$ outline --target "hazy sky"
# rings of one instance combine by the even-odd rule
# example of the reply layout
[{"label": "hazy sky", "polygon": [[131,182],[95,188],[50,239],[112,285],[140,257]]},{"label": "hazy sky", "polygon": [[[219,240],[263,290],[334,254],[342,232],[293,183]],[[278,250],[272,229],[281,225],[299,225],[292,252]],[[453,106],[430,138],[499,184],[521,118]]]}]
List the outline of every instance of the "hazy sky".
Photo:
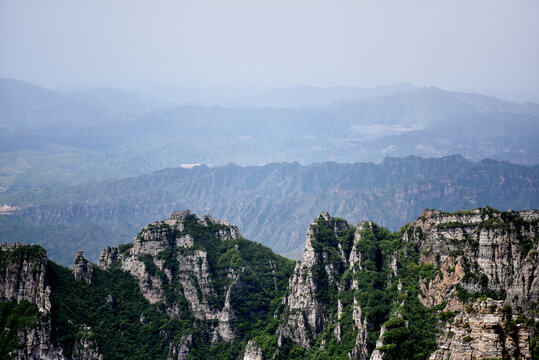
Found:
[{"label": "hazy sky", "polygon": [[296,0],[197,1],[73,0],[0,0],[0,76],[20,79],[50,87],[80,85],[124,87],[241,85],[284,86],[306,84],[319,86],[350,85],[365,87],[401,82],[407,82],[422,86],[435,85],[446,89],[475,91],[494,94],[517,100],[539,101],[539,0],[414,0],[336,1]]}]

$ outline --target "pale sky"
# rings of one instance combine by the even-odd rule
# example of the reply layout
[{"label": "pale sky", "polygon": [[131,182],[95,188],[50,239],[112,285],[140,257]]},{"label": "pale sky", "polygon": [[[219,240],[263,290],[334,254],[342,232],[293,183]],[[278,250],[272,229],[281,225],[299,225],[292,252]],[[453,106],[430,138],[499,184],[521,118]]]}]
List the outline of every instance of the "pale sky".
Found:
[{"label": "pale sky", "polygon": [[16,78],[48,87],[85,85],[94,86],[114,86],[128,89],[158,86],[210,86],[219,85],[276,87],[300,84],[319,86],[350,85],[364,87],[406,82],[421,86],[436,86],[450,90],[473,91],[496,95],[513,100],[539,102],[539,0],[377,0],[373,1],[261,0],[172,1],[158,0],[137,1],[133,0],[0,0],[0,77]]}]

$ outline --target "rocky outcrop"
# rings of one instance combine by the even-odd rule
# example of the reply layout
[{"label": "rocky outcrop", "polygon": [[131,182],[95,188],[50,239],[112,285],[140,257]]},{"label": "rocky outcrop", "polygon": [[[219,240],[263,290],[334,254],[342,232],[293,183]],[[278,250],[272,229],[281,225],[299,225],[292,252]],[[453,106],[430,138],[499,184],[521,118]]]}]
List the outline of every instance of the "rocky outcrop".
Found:
[{"label": "rocky outcrop", "polygon": [[51,290],[47,283],[47,257],[45,249],[36,245],[22,245],[18,243],[11,245],[5,244],[0,244],[0,249],[3,261],[0,270],[0,301],[10,301],[18,303],[23,299],[36,304],[41,312],[49,312],[51,307],[50,298],[49,298]]},{"label": "rocky outcrop", "polygon": [[354,297],[353,310],[352,317],[354,322],[355,328],[358,330],[357,333],[355,344],[350,354],[353,359],[363,360],[369,358],[368,339],[367,327],[367,323],[366,319],[362,317],[362,311],[356,299]]},{"label": "rocky outcrop", "polygon": [[[62,348],[54,347],[51,337],[51,304],[50,297],[51,289],[47,282],[47,256],[44,248],[34,245],[22,245],[18,243],[11,245],[1,243],[0,250],[0,301],[8,301],[14,303],[19,303],[24,300],[28,301],[37,305],[39,314],[30,325],[19,331],[16,338],[21,345],[12,350],[10,357],[16,359],[64,359]],[[5,332],[10,329],[0,329],[0,333]]]},{"label": "rocky outcrop", "polygon": [[[311,334],[315,335],[321,332],[327,319],[326,309],[328,304],[320,300],[318,295],[324,285],[332,286],[337,285],[339,272],[335,264],[329,261],[329,253],[320,247],[320,228],[329,228],[332,232],[329,237],[334,238],[339,234],[350,230],[349,226],[344,220],[332,218],[328,213],[321,213],[318,218],[309,228],[307,232],[305,249],[302,260],[297,262],[294,272],[289,283],[290,293],[282,300],[287,309],[285,322],[279,329],[280,336],[290,337],[293,341],[305,347],[310,347]],[[327,284],[320,284],[317,277],[319,271],[323,271],[328,277]],[[340,262],[346,261],[347,255],[341,254]]]},{"label": "rocky outcrop", "polygon": [[104,249],[101,252],[98,262],[98,267],[104,270],[106,269],[110,269],[115,261],[119,258],[118,257],[119,252],[117,247],[108,247]]},{"label": "rocky outcrop", "polygon": [[80,338],[76,344],[73,350],[73,360],[103,360],[103,356],[100,354],[98,346],[95,340],[94,335],[90,327],[84,325],[79,331]]},{"label": "rocky outcrop", "polygon": [[[217,325],[212,339],[213,343],[221,341],[229,342],[234,340],[235,336],[229,323],[234,319],[234,313],[230,305],[230,296],[239,279],[238,275],[232,271],[228,276],[230,280],[225,291],[224,303],[220,309],[211,305],[218,294],[213,286],[207,252],[195,246],[195,235],[189,232],[198,226],[200,231],[207,231],[209,236],[220,241],[243,238],[237,227],[222,220],[216,220],[206,214],[200,220],[188,210],[174,211],[169,219],[152,223],[141,230],[130,247],[108,248],[103,251],[100,257],[99,266],[104,269],[110,268],[116,261],[122,270],[130,272],[138,281],[141,292],[148,301],[153,304],[160,302],[166,304],[168,314],[175,316],[180,315],[180,310],[175,303],[169,301],[166,297],[163,285],[170,282],[181,285],[182,293],[188,304],[190,313],[198,320],[217,320]],[[165,265],[167,260],[177,264],[177,269],[172,270]]]},{"label": "rocky outcrop", "polygon": [[[454,288],[458,283],[469,291],[483,291],[487,289],[497,292],[504,291],[507,295],[506,301],[514,306],[528,306],[539,300],[539,280],[537,276],[537,269],[539,261],[539,244],[536,240],[539,234],[539,214],[538,210],[517,212],[500,212],[490,208],[482,208],[463,212],[447,213],[435,210],[425,210],[420,218],[411,224],[410,240],[418,242],[422,251],[422,261],[433,264],[442,263],[442,273],[433,281],[431,286],[425,284],[424,288],[428,298],[431,293],[435,296],[424,300],[426,304],[436,305],[455,292]],[[450,275],[446,270],[452,270]]]},{"label": "rocky outcrop", "polygon": [[243,358],[243,360],[264,360],[264,356],[263,355],[262,350],[258,344],[255,341],[251,340],[247,343],[244,353]]},{"label": "rocky outcrop", "polygon": [[72,266],[72,272],[76,280],[84,281],[89,284],[92,282],[93,271],[93,265],[89,261],[84,258],[82,250],[78,250],[76,254],[75,260]]},{"label": "rocky outcrop", "polygon": [[[236,227],[207,215],[200,219],[188,211],[174,212],[169,219],[152,223],[142,229],[132,243],[102,250],[98,270],[78,252],[71,270],[74,278],[84,283],[76,283],[66,270],[59,270],[49,262],[42,247],[2,244],[0,256],[0,300],[15,303],[25,300],[36,304],[40,312],[39,321],[16,334],[24,347],[13,350],[13,357],[24,359],[44,358],[63,359],[65,350],[54,346],[52,340],[50,288],[47,271],[51,272],[55,281],[69,280],[68,286],[89,290],[113,274],[138,294],[136,321],[142,332],[158,331],[159,345],[169,359],[184,359],[221,348],[220,343],[228,343],[234,358],[254,359],[314,356],[325,350],[329,357],[378,360],[389,357],[442,359],[533,358],[532,343],[536,342],[537,306],[539,299],[537,273],[539,246],[539,211],[501,212],[488,208],[452,213],[427,210],[416,220],[395,234],[366,220],[355,227],[341,219],[322,212],[308,228],[303,259],[295,264],[273,255],[260,257],[266,250],[244,240]],[[92,328],[68,322],[77,336],[66,349],[74,359],[100,359],[100,352]],[[98,288],[89,302],[99,304],[93,311],[120,308],[122,301],[113,290]],[[158,328],[151,324],[151,318],[163,321]],[[244,350],[238,345],[247,343]]]},{"label": "rocky outcrop", "polygon": [[181,337],[180,341],[176,344],[171,343],[169,353],[168,360],[188,360],[190,351],[192,344],[192,334],[186,334]]},{"label": "rocky outcrop", "polygon": [[21,348],[17,348],[11,351],[10,356],[11,359],[26,360],[48,359],[55,360],[62,360],[66,358],[63,353],[63,349],[55,347],[51,338],[51,331],[50,314],[44,314],[44,317],[33,327],[19,333],[18,340],[23,345]]},{"label": "rocky outcrop", "polygon": [[[434,209],[424,211],[420,218],[401,230],[398,243],[400,247],[391,251],[389,232],[385,236],[373,222],[361,222],[348,243],[342,233],[352,228],[345,222],[322,213],[308,230],[303,258],[297,263],[289,285],[290,290],[283,300],[285,308],[278,332],[280,345],[286,337],[304,348],[311,348],[315,343],[322,347],[328,341],[341,342],[347,329],[342,325],[342,315],[351,312],[355,343],[348,356],[355,359],[380,359],[384,357],[384,349],[395,349],[387,346],[386,341],[405,341],[384,338],[385,327],[382,322],[368,322],[358,298],[366,299],[365,286],[369,281],[365,276],[377,277],[383,274],[388,293],[394,290],[392,312],[385,315],[390,318],[406,316],[406,298],[412,293],[426,309],[437,307],[435,314],[446,319],[451,314],[458,314],[453,323],[441,327],[437,342],[439,349],[432,354],[432,359],[491,358],[529,358],[530,339],[534,336],[532,309],[539,299],[539,285],[537,275],[539,247],[539,211],[501,212],[488,207],[448,214]],[[419,273],[418,292],[412,291],[410,287],[410,270]],[[499,309],[512,307],[520,312],[507,319]],[[369,341],[369,331],[380,331],[380,336],[375,345]],[[404,335],[410,330],[399,330]],[[331,337],[326,334],[332,328]]]},{"label": "rocky outcrop", "polygon": [[[446,304],[443,310],[458,313],[453,322],[445,324],[437,341],[439,348],[430,359],[495,358],[531,358],[529,346],[534,329],[521,319],[533,318],[532,310],[539,298],[539,282],[537,274],[539,245],[538,239],[539,229],[539,211],[500,212],[490,208],[482,208],[469,211],[450,213],[427,209],[416,222],[412,223],[405,237],[421,246],[422,262],[436,266],[439,270],[434,278],[421,280],[419,300],[427,307]],[[507,314],[507,309],[519,308],[521,322],[517,322],[517,314]]]},{"label": "rocky outcrop", "polygon": [[386,331],[386,330],[385,326],[382,326],[378,340],[376,342],[376,347],[374,351],[372,353],[370,357],[370,360],[383,360],[384,351],[380,348],[382,348],[384,344],[384,335]]},{"label": "rocky outcrop", "polygon": [[530,342],[530,331],[525,325],[517,322],[517,316],[512,314],[510,306],[504,305],[504,301],[497,301],[488,299],[478,301],[467,307],[466,311],[457,315],[453,321],[449,322],[442,328],[442,332],[438,340],[439,349],[429,358],[432,360],[481,359],[493,358],[531,359]]},{"label": "rocky outcrop", "polygon": [[[321,213],[307,231],[306,244],[303,259],[297,263],[289,284],[290,293],[282,300],[286,307],[283,320],[278,332],[281,345],[286,337],[304,347],[311,347],[315,339],[329,329],[333,327],[333,335],[340,344],[344,332],[352,333],[355,339],[355,346],[349,350],[348,357],[355,359],[368,359],[370,351],[369,346],[367,319],[363,316],[361,307],[356,297],[359,290],[356,276],[362,269],[362,255],[358,245],[365,233],[373,230],[373,222],[363,222],[355,229],[342,219],[332,217],[327,213]],[[353,329],[343,328],[344,314],[351,317]],[[328,313],[328,308],[335,308],[337,313]],[[347,294],[354,294],[351,299]],[[323,348],[324,339],[320,344]]]}]

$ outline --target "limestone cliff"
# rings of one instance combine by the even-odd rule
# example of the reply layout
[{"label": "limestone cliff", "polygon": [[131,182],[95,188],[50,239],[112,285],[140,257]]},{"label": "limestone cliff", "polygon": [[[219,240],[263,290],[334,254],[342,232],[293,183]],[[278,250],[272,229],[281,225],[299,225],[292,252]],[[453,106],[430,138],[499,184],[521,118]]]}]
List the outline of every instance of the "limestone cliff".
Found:
[{"label": "limestone cliff", "polygon": [[[200,218],[186,210],[173,212],[168,219],[152,223],[142,229],[131,244],[107,248],[102,251],[98,264],[100,269],[107,271],[118,269],[129,273],[137,280],[141,294],[150,304],[163,305],[167,316],[173,319],[190,319],[200,327],[208,344],[230,343],[241,339],[248,329],[245,319],[273,315],[266,310],[272,298],[267,294],[283,292],[292,268],[292,262],[269,254],[268,249],[244,239],[237,227],[222,220],[217,220],[206,214]],[[192,328],[188,334],[171,341],[168,357],[172,359],[187,358],[195,340]],[[249,296],[260,299],[254,302]],[[288,275],[283,279],[283,270]]]},{"label": "limestone cliff", "polygon": [[[54,343],[52,336],[51,301],[51,288],[49,284],[48,261],[45,249],[35,245],[22,245],[17,243],[12,245],[2,244],[0,250],[0,301],[12,308],[18,318],[1,322],[4,326],[0,331],[4,335],[2,343],[7,346],[1,349],[0,357],[4,356],[14,359],[43,359],[60,360],[70,358],[83,360],[96,359],[101,359],[97,345],[91,338],[82,336],[76,352],[72,357],[65,357],[63,348]],[[92,331],[87,327],[86,334]],[[35,312],[31,309],[35,305]]]},{"label": "limestone cliff", "polygon": [[307,354],[315,354],[319,348],[334,354],[359,359],[387,359],[409,357],[438,359],[491,358],[531,358],[537,339],[539,284],[537,274],[539,247],[539,211],[500,212],[489,207],[453,213],[425,210],[419,219],[404,227],[399,233],[391,234],[370,222],[362,222],[356,228],[323,212],[310,227],[307,234],[304,256],[297,264],[289,283],[289,291],[284,298],[278,337],[279,346],[283,347],[289,341],[309,350]]},{"label": "limestone cliff", "polygon": [[262,350],[257,343],[252,340],[250,340],[246,346],[245,351],[243,356],[243,360],[264,360],[264,358]]},{"label": "limestone cliff", "polygon": [[443,306],[442,310],[456,314],[452,323],[442,327],[438,341],[439,349],[433,354],[432,359],[487,358],[532,358],[531,340],[535,333],[533,324],[538,320],[536,311],[539,298],[539,282],[537,273],[539,246],[539,211],[499,212],[488,207],[455,213],[447,213],[427,209],[419,219],[412,223],[404,236],[409,241],[418,244],[421,250],[421,262],[435,266],[439,272],[429,278],[422,278],[420,283],[422,294],[418,297],[425,306]]},{"label": "limestone cliff", "polygon": [[327,213],[321,213],[308,229],[303,259],[297,263],[289,284],[290,292],[282,299],[285,306],[279,331],[279,344],[282,345],[285,338],[289,338],[294,342],[306,348],[313,346],[325,347],[326,342],[331,341],[339,345],[346,336],[348,342],[352,341],[353,347],[340,352],[344,355],[359,359],[367,359],[369,355],[369,344],[367,330],[367,320],[362,314],[362,308],[354,294],[359,290],[357,281],[353,276],[362,269],[362,255],[358,247],[365,232],[372,234],[373,224],[369,222],[363,222],[356,228],[348,224],[345,220],[332,217]]},{"label": "limestone cliff", "polygon": [[[207,249],[202,248],[200,243],[195,244],[195,232],[207,232],[209,236],[220,241],[243,238],[237,227],[221,220],[216,220],[207,214],[199,220],[187,210],[173,212],[169,219],[153,223],[142,229],[129,248],[108,248],[102,251],[99,264],[103,269],[110,268],[116,260],[122,270],[130,272],[138,280],[141,292],[150,303],[164,303],[170,316],[179,316],[180,309],[176,303],[166,296],[166,283],[177,283],[181,288],[183,297],[187,300],[190,312],[197,320],[213,320],[217,322],[211,342],[234,340],[235,336],[230,324],[234,317],[234,311],[230,305],[231,294],[238,285],[243,269],[229,269],[224,289],[224,301],[221,305],[217,300],[219,293],[213,286]],[[171,262],[178,264],[173,268],[169,266]]]},{"label": "limestone cliff", "polygon": [[0,301],[6,301],[19,302],[22,300],[26,300],[37,305],[40,312],[46,312],[50,311],[51,307],[49,296],[51,290],[47,283],[47,257],[45,249],[39,246],[30,246],[22,245],[18,243],[11,245],[3,243],[0,248],[3,261],[0,276],[1,276],[0,287]]}]

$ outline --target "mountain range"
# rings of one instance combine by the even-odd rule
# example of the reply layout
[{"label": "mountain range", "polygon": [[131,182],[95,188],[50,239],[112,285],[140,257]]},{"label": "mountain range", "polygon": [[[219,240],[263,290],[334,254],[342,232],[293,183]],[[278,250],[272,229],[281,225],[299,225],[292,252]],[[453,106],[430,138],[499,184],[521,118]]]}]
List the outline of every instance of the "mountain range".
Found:
[{"label": "mountain range", "polygon": [[404,158],[387,158],[379,164],[367,163],[339,164],[332,161],[304,166],[297,163],[275,163],[262,166],[243,167],[232,164],[217,167],[197,166],[190,169],[180,167],[161,170],[151,174],[124,179],[89,183],[68,187],[45,188],[40,190],[22,190],[0,194],[0,202],[19,209],[0,216],[0,241],[37,243],[47,247],[51,259],[67,265],[76,249],[83,249],[89,258],[95,261],[103,247],[125,242],[133,238],[141,227],[156,218],[162,218],[177,208],[188,208],[201,214],[209,213],[237,224],[246,236],[290,257],[297,258],[302,254],[304,243],[303,231],[318,212],[327,211],[355,222],[368,218],[393,230],[418,217],[424,208],[436,208],[447,211],[487,205],[505,210],[539,208],[539,166],[532,167],[491,160],[472,162],[460,156],[426,159],[412,156]]},{"label": "mountain range", "polygon": [[134,176],[185,163],[224,165],[231,162],[241,165],[261,165],[273,162],[296,161],[305,164],[328,161],[345,162],[380,162],[387,156],[396,157],[414,156],[437,157],[460,154],[473,161],[489,158],[533,166],[539,162],[539,149],[535,136],[539,131],[539,105],[531,103],[518,104],[483,95],[452,92],[433,87],[421,88],[405,85],[389,86],[375,89],[294,87],[251,94],[255,99],[236,102],[202,100],[204,96],[171,93],[160,98],[114,89],[84,89],[61,93],[12,79],[0,79],[0,187],[44,187]]}]

